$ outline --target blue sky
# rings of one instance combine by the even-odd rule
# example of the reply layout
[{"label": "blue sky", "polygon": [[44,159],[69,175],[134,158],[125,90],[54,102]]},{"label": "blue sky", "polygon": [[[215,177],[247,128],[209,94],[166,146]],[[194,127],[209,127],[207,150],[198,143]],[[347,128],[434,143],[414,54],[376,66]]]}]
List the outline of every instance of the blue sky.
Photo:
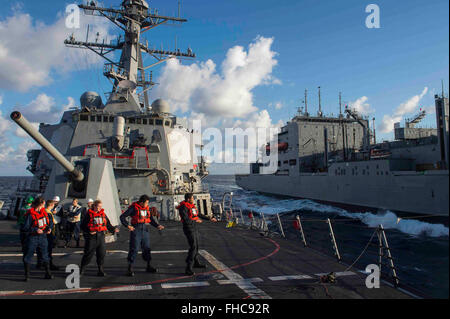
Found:
[{"label": "blue sky", "polygon": [[[364,96],[378,122],[387,114],[392,114],[397,107],[429,88],[418,103],[418,107],[428,107],[434,104],[433,94],[440,91],[442,79],[448,91],[449,67],[449,2],[445,0],[427,1],[423,0],[369,1],[354,0],[336,1],[315,0],[293,1],[248,0],[244,1],[230,0],[226,1],[186,0],[182,2],[182,15],[190,21],[180,27],[170,26],[157,28],[146,35],[150,43],[174,47],[175,36],[179,47],[184,48],[190,46],[197,54],[196,63],[212,59],[219,69],[230,48],[241,45],[245,50],[259,36],[273,39],[271,50],[276,53],[277,64],[271,72],[271,76],[280,80],[282,84],[257,85],[252,91],[253,105],[260,109],[267,109],[273,123],[288,120],[300,105],[305,87],[309,92],[309,112],[317,110],[317,86],[322,86],[322,102],[325,113],[338,113],[338,93],[343,91],[343,101],[352,102]],[[27,106],[41,94],[52,97],[56,105],[68,105],[68,97],[73,97],[77,106],[79,97],[85,90],[94,90],[100,93],[107,92],[111,85],[101,77],[102,65],[98,64],[87,70],[76,71],[87,65],[74,66],[68,71],[62,72],[60,68],[50,70],[49,77],[53,80],[47,85],[33,86],[24,90],[17,90],[9,85],[3,85],[0,71],[0,96],[2,116],[7,118],[10,111],[18,105]],[[35,28],[38,21],[48,26],[54,25],[70,2],[46,0],[40,1],[19,1],[3,0],[0,15],[0,24],[12,16],[22,14],[30,14]],[[365,25],[366,14],[365,9],[370,2],[380,6],[381,29],[368,29]],[[177,0],[150,0],[150,6],[158,8],[161,14],[174,15],[177,10]],[[15,148],[24,140],[10,132],[5,140]],[[3,164],[0,157],[0,175],[10,174],[10,166]],[[435,122],[434,115],[430,113],[423,125],[433,126]],[[103,0],[105,6],[120,5],[120,0]],[[392,139],[392,133],[378,133],[379,138]],[[164,66],[153,69],[156,80]],[[189,113],[179,111],[176,115],[185,116]],[[277,103],[281,103],[279,110],[273,106]],[[118,29],[110,28],[111,34]]]}]

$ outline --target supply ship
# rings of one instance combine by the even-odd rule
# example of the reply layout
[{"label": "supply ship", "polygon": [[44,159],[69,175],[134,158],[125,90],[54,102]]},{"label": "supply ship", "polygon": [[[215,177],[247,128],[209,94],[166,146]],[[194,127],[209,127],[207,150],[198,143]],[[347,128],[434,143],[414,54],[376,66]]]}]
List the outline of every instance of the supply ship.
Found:
[{"label": "supply ship", "polygon": [[266,156],[275,151],[278,162],[263,159],[250,165],[250,174],[236,175],[236,184],[245,189],[267,194],[287,196],[307,199],[358,210],[389,210],[405,215],[425,215],[442,216],[448,219],[449,209],[449,126],[448,122],[449,102],[443,91],[441,96],[435,95],[436,121],[436,129],[417,127],[426,114],[424,110],[412,118],[407,120],[402,128],[399,122],[395,124],[395,141],[376,142],[375,129],[370,128],[368,118],[361,115],[355,110],[346,107],[343,115],[341,102],[339,117],[323,116],[320,103],[317,115],[309,115],[306,104],[282,129],[272,143],[266,146]]}]

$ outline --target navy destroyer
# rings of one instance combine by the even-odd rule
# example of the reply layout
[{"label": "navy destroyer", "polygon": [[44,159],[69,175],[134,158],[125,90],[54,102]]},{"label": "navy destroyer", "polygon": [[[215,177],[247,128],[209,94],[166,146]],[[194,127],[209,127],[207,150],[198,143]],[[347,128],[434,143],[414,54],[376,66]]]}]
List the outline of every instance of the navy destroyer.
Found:
[{"label": "navy destroyer", "polygon": [[[103,198],[107,206],[105,210],[110,212],[111,222],[118,224],[117,216],[143,192],[153,197],[162,219],[177,220],[175,208],[186,192],[194,192],[199,210],[204,215],[212,215],[212,207],[209,193],[203,189],[201,179],[207,175],[206,164],[198,161],[192,136],[193,132],[187,128],[187,121],[171,114],[169,103],[159,99],[150,104],[148,94],[154,83],[149,68],[173,58],[191,59],[196,57],[189,47],[186,52],[155,49],[147,43],[141,43],[141,34],[167,23],[182,23],[188,21],[179,17],[161,16],[144,1],[123,1],[119,9],[99,7],[94,2],[79,6],[85,14],[106,17],[126,34],[110,42],[100,41],[93,42],[79,41],[72,35],[65,41],[66,47],[90,50],[107,60],[102,74],[113,84],[105,105],[97,92],[85,92],[80,99],[80,107],[64,113],[59,123],[54,125],[41,123],[38,132],[20,112],[13,112],[10,117],[29,134],[44,149],[30,150],[27,155],[30,163],[27,169],[35,176],[35,185],[40,185],[37,191],[46,197],[59,196],[61,205],[68,205],[73,197],[79,198],[83,204],[89,198]],[[18,196],[13,200],[11,212],[15,214],[25,197]],[[156,61],[148,66],[144,65],[143,54],[149,55]],[[120,60],[116,62],[112,60],[114,51],[121,51]]]},{"label": "navy destroyer", "polygon": [[269,163],[259,162],[251,164],[250,174],[236,175],[236,183],[243,188],[267,194],[297,197],[359,209],[396,211],[401,214],[436,215],[448,218],[449,210],[449,124],[448,120],[449,105],[448,98],[443,95],[435,95],[436,119],[437,129],[420,128],[416,125],[426,116],[426,111],[422,111],[411,119],[407,120],[403,128],[399,122],[395,124],[395,141],[376,143],[375,129],[370,129],[368,117],[364,117],[355,110],[346,107],[343,114],[341,101],[339,117],[323,116],[320,103],[317,115],[309,115],[305,93],[305,107],[300,109],[297,115],[284,125],[272,144],[265,147],[268,155],[272,149],[278,153],[278,162],[273,174],[267,174],[262,171]]}]

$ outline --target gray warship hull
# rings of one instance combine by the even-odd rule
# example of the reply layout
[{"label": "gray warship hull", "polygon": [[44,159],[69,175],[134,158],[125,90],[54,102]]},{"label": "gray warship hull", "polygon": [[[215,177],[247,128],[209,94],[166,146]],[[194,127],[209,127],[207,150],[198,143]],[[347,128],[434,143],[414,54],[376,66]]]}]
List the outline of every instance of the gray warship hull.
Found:
[{"label": "gray warship hull", "polygon": [[[419,172],[389,171],[389,160],[378,160],[380,161],[337,163],[330,166],[328,172],[310,173],[303,173],[294,176],[270,174],[258,174],[236,175],[236,184],[244,189],[269,194],[316,200],[323,202],[408,213],[444,216],[449,217],[449,179],[448,170],[438,170]],[[344,168],[348,171],[358,166],[360,171],[366,169],[370,175],[349,176],[335,174]]]}]

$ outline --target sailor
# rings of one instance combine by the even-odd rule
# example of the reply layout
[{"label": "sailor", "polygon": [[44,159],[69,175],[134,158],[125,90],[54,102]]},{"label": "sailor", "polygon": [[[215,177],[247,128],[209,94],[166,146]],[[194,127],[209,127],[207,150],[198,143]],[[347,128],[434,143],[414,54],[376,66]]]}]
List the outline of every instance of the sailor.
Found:
[{"label": "sailor", "polygon": [[55,204],[56,203],[52,200],[48,201],[47,200],[47,204],[46,211],[50,218],[52,219],[53,225],[51,233],[47,235],[48,245],[48,252],[50,263],[50,270],[60,270],[58,269],[60,268],[53,263],[53,259],[52,252],[54,247],[55,249],[57,239],[56,236],[56,220],[53,211]]},{"label": "sailor", "polygon": [[[80,227],[83,222],[84,218],[86,215],[88,210],[92,208],[92,204],[94,203],[94,200],[90,198],[89,198],[87,202],[87,205],[84,207],[82,207],[81,216],[81,222]],[[81,231],[81,228],[80,229]]]},{"label": "sailor", "polygon": [[56,215],[57,215],[61,213],[62,205],[60,203],[60,197],[58,196],[54,196],[52,200],[54,201],[54,209],[51,211]]},{"label": "sailor", "polygon": [[[47,234],[48,250],[48,254],[50,262],[50,270],[54,271],[55,270],[59,270],[59,267],[54,264],[53,261],[52,252],[56,242],[56,238],[55,234],[56,224],[55,218],[53,214],[55,203],[53,200],[49,200],[46,202],[46,206],[45,210],[51,220],[52,220],[53,224],[50,234]],[[38,269],[40,269],[42,264],[42,252],[39,246],[36,250],[37,258],[38,261],[36,267]]]},{"label": "sailor", "polygon": [[76,247],[79,248],[80,246],[80,231],[81,213],[83,209],[78,203],[78,199],[74,198],[72,201],[72,205],[70,205],[68,213],[68,228],[66,238],[66,242],[65,246],[68,246],[71,240],[73,235],[76,241],[77,245]]},{"label": "sailor", "polygon": [[[146,195],[142,195],[138,202],[133,203],[120,217],[121,222],[130,232],[130,241],[128,257],[128,269],[127,276],[134,276],[133,267],[140,246],[142,250],[142,257],[147,263],[146,271],[152,273],[157,272],[157,269],[151,266],[151,255],[149,231],[148,225],[150,224],[159,230],[163,230],[164,226],[160,225],[152,215],[151,217],[151,211],[148,205],[150,198]],[[127,220],[127,217],[132,217],[129,224]]]},{"label": "sailor", "polygon": [[93,199],[89,198],[87,204],[87,208],[86,213],[88,209],[92,209],[92,204],[93,206],[94,201]]},{"label": "sailor", "polygon": [[57,239],[60,238],[62,233],[63,235],[66,229],[66,219],[64,215],[64,209],[63,211],[62,206],[60,203],[60,197],[58,196],[54,196],[52,200],[54,203],[54,207],[52,211],[55,221],[57,218],[58,222],[56,223],[55,232],[55,236]]},{"label": "sailor", "polygon": [[45,201],[42,197],[38,197],[33,201],[32,206],[26,213],[25,222],[22,230],[27,233],[26,251],[24,254],[23,258],[25,273],[25,281],[27,281],[29,276],[30,266],[35,250],[39,247],[42,253],[42,258],[45,271],[45,279],[52,279],[49,265],[48,244],[47,235],[50,234],[53,226],[52,218],[49,217],[44,207],[45,205]]},{"label": "sailor", "polygon": [[31,207],[32,203],[35,199],[31,196],[28,196],[25,201],[24,205],[22,207],[19,211],[17,219],[17,226],[19,227],[20,233],[20,240],[22,248],[22,252],[25,253],[26,249],[26,244],[25,246],[26,240],[26,232],[23,231],[23,226],[25,222],[25,217],[26,213]]},{"label": "sailor", "polygon": [[95,252],[97,260],[98,271],[97,275],[101,277],[107,276],[106,275],[103,268],[105,253],[106,255],[105,240],[105,232],[108,231],[112,233],[118,233],[119,229],[112,226],[102,207],[102,200],[97,200],[93,202],[92,207],[88,211],[81,225],[81,229],[84,233],[85,244],[83,257],[82,257],[80,273],[82,275],[86,267],[90,263]]},{"label": "sailor", "polygon": [[194,275],[193,268],[206,268],[206,266],[200,263],[198,259],[198,246],[199,244],[197,223],[202,223],[202,221],[199,217],[209,220],[213,222],[218,222],[214,217],[211,218],[205,215],[200,215],[195,205],[194,196],[192,193],[186,193],[185,196],[185,200],[181,202],[179,206],[177,206],[183,226],[183,231],[187,239],[188,243],[190,247],[186,261],[187,265],[186,267],[185,274],[190,276]]}]

